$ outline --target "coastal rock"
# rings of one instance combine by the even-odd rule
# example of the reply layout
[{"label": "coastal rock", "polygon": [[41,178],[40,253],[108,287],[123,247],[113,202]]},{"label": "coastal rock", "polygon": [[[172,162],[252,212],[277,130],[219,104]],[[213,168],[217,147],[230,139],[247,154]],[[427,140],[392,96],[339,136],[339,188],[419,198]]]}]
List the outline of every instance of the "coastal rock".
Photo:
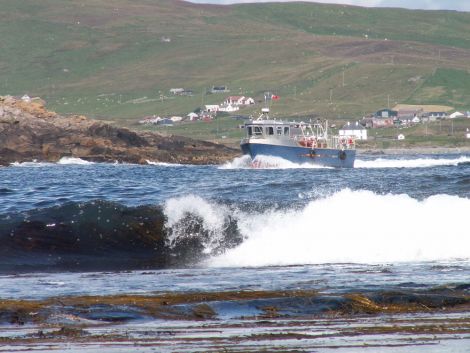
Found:
[{"label": "coastal rock", "polygon": [[135,132],[125,128],[116,127],[106,123],[90,119],[81,115],[62,116],[45,108],[43,100],[35,99],[28,102],[8,96],[0,98],[0,165],[8,165],[14,162],[24,162],[33,160],[55,162],[64,157],[74,157],[97,162],[123,162],[145,164],[149,161],[156,162],[191,164],[217,164],[222,163],[237,156],[239,152],[223,145],[176,136],[164,136],[158,133],[144,132]]}]

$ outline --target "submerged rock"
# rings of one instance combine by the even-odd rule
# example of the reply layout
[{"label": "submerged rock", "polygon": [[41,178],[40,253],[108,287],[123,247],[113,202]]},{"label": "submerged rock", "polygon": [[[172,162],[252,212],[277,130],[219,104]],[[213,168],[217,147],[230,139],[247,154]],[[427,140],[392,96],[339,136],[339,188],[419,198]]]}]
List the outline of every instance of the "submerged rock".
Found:
[{"label": "submerged rock", "polygon": [[191,164],[218,164],[233,158],[238,155],[238,151],[222,145],[175,136],[164,136],[157,133],[145,132],[135,132],[125,128],[120,128],[79,115],[72,115],[65,117],[47,110],[44,106],[44,102],[38,99],[27,101],[8,96],[0,98],[0,165],[8,165],[14,162],[24,162],[33,160],[55,162],[64,157],[73,157],[96,162],[123,162],[145,164],[149,161],[156,162]]}]

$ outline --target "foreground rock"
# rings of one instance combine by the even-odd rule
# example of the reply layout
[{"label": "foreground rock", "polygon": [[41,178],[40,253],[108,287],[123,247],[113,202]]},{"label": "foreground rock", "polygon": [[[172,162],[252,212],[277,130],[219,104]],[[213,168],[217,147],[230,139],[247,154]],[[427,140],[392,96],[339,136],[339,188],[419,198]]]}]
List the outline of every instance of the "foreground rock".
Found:
[{"label": "foreground rock", "polygon": [[[138,351],[143,352],[230,352],[234,353],[257,352],[395,352],[419,353],[426,352],[468,352],[470,336],[469,300],[467,291],[457,287],[437,288],[426,291],[400,291],[368,293],[330,293],[313,290],[243,291],[160,292],[137,295],[132,293],[100,296],[70,295],[33,300],[23,299],[0,299],[0,342],[7,351],[43,351],[46,346],[50,350],[88,353],[101,351],[108,352]],[[146,271],[142,276],[153,275]]]},{"label": "foreground rock", "polygon": [[123,128],[119,128],[78,115],[74,115],[65,117],[45,109],[43,101],[37,99],[25,101],[9,96],[0,98],[0,165],[8,165],[14,162],[22,162],[35,160],[54,162],[63,157],[75,157],[97,162],[123,162],[145,164],[149,161],[158,162],[193,164],[218,164],[233,158],[240,153],[236,150],[222,145],[175,136],[163,136],[157,133],[143,132],[136,132]]}]

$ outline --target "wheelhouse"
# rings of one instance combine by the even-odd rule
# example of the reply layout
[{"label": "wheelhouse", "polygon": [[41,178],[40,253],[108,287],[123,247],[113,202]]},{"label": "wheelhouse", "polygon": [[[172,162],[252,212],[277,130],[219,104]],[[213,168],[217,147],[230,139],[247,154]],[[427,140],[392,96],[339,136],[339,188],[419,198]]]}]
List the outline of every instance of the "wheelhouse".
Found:
[{"label": "wheelhouse", "polygon": [[319,120],[313,123],[297,122],[287,122],[272,120],[264,120],[258,119],[245,123],[246,135],[245,141],[256,140],[260,139],[270,141],[276,140],[285,141],[298,146],[313,148],[329,148],[352,149],[356,146],[353,138],[343,138],[336,136],[328,136],[328,124]]}]

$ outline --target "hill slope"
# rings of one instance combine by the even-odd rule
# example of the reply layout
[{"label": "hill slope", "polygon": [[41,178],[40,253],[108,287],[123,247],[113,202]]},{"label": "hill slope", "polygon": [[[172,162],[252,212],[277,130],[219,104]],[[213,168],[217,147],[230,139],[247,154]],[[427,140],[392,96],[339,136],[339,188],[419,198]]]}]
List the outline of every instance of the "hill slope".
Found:
[{"label": "hill slope", "polygon": [[[122,125],[131,125],[140,117],[150,114],[185,114],[201,105],[220,102],[224,96],[204,93],[213,85],[228,85],[232,94],[244,94],[261,98],[267,89],[281,96],[275,110],[279,114],[302,115],[318,112],[331,117],[355,116],[395,103],[443,104],[470,109],[470,14],[448,11],[416,11],[396,9],[377,9],[308,3],[250,4],[227,6],[201,5],[175,0],[86,0],[82,1],[46,0],[0,0],[0,31],[2,35],[2,49],[0,53],[0,94],[38,95],[46,99],[49,107],[61,113],[77,113],[115,121]],[[194,89],[193,97],[173,97],[168,93],[173,86]]]}]

